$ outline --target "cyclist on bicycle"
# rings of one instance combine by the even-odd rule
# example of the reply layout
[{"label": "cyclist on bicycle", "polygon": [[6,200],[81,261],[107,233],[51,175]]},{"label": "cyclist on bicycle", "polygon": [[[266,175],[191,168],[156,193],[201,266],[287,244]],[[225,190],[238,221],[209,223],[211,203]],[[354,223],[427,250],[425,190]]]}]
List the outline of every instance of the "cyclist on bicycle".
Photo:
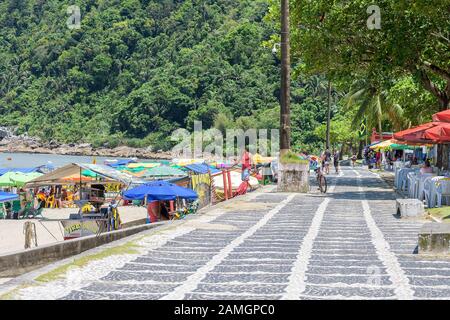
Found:
[{"label": "cyclist on bicycle", "polygon": [[325,177],[322,172],[322,167],[318,158],[312,157],[309,158],[310,162],[310,169],[314,170],[315,174],[316,172],[316,178],[319,185],[317,189],[324,193],[326,192],[326,181]]}]

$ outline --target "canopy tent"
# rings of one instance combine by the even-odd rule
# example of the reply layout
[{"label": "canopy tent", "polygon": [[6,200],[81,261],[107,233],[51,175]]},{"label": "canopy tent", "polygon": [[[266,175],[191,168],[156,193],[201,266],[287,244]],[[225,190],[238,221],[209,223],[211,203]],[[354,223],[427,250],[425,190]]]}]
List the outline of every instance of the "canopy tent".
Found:
[{"label": "canopy tent", "polygon": [[131,163],[126,166],[127,168],[132,169],[147,169],[157,167],[161,165],[161,163],[157,162],[142,162],[138,163]]},{"label": "canopy tent", "polygon": [[0,177],[0,186],[3,187],[21,187],[23,186],[30,181],[34,179],[43,175],[43,174],[36,172],[27,173],[15,172],[10,172],[6,173]]},{"label": "canopy tent", "polygon": [[[80,176],[84,170],[89,170],[96,174],[99,180],[95,180],[96,183],[106,182],[105,183],[117,182],[125,184],[141,184],[145,182],[130,175],[114,169],[106,165],[73,163],[70,164],[43,175],[30,181],[27,185],[27,187],[51,185],[63,185],[69,183],[79,183]],[[70,180],[71,177],[75,177],[78,176],[78,180]],[[83,178],[89,178],[88,176]]]},{"label": "canopy tent", "polygon": [[112,160],[105,160],[104,164],[110,166],[114,168],[122,166],[125,166],[131,163],[137,162],[133,159],[124,159],[116,160],[118,159],[114,159]]},{"label": "canopy tent", "polygon": [[150,182],[125,192],[123,194],[124,199],[129,200],[142,200],[146,199],[149,201],[166,201],[175,200],[179,198],[190,200],[194,200],[198,198],[198,196],[196,192],[190,189],[178,186],[174,184],[170,183],[166,181],[157,181],[153,182]]},{"label": "canopy tent", "polygon": [[13,172],[28,173],[36,172],[40,171],[40,170],[42,166],[38,167],[22,168],[0,168],[0,176],[5,174],[9,172]]},{"label": "canopy tent", "polygon": [[192,164],[185,166],[185,168],[197,174],[205,174],[209,172],[212,174],[218,173],[221,171],[216,168],[214,168],[209,166],[205,163],[201,164]]},{"label": "canopy tent", "polygon": [[18,198],[20,197],[16,194],[0,191],[0,203],[5,202],[16,200],[20,199]]},{"label": "canopy tent", "polygon": [[205,162],[205,160],[203,159],[173,159],[172,163],[176,164],[180,166],[186,166],[192,164],[201,164]]},{"label": "canopy tent", "polygon": [[176,168],[168,166],[158,166],[160,167],[155,167],[146,171],[142,177],[148,178],[175,177],[179,177],[186,176],[186,172]]}]

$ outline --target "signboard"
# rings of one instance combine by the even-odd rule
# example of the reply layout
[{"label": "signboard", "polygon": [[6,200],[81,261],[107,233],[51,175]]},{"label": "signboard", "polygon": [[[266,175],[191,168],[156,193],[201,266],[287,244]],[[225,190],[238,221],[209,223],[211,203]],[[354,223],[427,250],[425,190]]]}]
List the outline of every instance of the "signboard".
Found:
[{"label": "signboard", "polygon": [[94,235],[98,234],[102,225],[106,225],[104,220],[66,220],[61,222],[64,229],[64,240],[68,240],[85,236]]}]

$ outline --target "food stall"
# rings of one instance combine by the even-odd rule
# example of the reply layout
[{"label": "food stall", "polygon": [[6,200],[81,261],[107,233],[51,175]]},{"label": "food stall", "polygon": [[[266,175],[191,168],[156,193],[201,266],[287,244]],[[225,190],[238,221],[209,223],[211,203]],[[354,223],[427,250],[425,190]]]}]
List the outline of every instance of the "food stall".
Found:
[{"label": "food stall", "polygon": [[46,187],[52,190],[59,190],[61,186],[72,187],[75,192],[72,200],[74,204],[74,212],[69,215],[68,219],[58,219],[64,227],[64,239],[69,239],[81,237],[119,229],[121,226],[118,204],[120,199],[120,193],[113,199],[107,199],[107,185],[118,184],[121,192],[132,186],[141,184],[145,182],[126,173],[118,171],[107,165],[89,164],[72,163],[42,176],[38,177],[27,183],[26,188],[32,189],[36,192],[42,188]]}]

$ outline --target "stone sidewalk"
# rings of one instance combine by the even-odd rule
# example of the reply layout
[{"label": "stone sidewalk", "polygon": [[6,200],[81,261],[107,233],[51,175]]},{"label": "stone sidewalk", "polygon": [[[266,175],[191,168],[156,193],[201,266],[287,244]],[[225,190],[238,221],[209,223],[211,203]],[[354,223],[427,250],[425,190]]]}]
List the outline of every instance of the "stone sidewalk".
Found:
[{"label": "stone sidewalk", "polygon": [[417,220],[400,220],[395,217],[395,193],[376,175],[364,169],[344,168],[342,175],[328,177],[330,189],[326,196],[315,193],[304,195],[267,192],[254,193],[213,208],[206,213],[97,250],[96,253],[54,265],[6,284],[9,293],[0,297],[19,299],[232,299],[236,300],[255,299],[450,299],[450,259],[439,257],[424,257],[416,254],[418,232],[425,221]]}]

